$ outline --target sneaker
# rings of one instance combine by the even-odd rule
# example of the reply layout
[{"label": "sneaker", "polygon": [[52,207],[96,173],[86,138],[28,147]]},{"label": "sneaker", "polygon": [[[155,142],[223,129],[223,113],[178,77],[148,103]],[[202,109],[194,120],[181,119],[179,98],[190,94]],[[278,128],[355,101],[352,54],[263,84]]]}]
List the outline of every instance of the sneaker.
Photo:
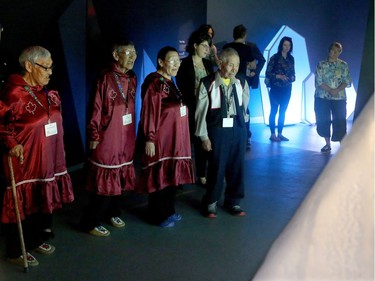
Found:
[{"label": "sneaker", "polygon": [[281,141],[289,141],[289,139],[280,134],[279,134],[277,138]]},{"label": "sneaker", "polygon": [[277,137],[273,135],[268,139],[271,140],[273,142],[280,142],[281,140]]},{"label": "sneaker", "polygon": [[216,218],[217,216],[217,202],[213,202],[215,203],[212,203],[208,205],[207,204],[205,216],[208,218]]},{"label": "sneaker", "polygon": [[125,223],[121,218],[117,217],[111,217],[110,220],[111,225],[118,228],[121,228],[125,226]]},{"label": "sneaker", "polygon": [[52,245],[47,243],[43,243],[38,247],[33,250],[33,251],[38,253],[47,255],[52,254],[55,250],[55,246]]},{"label": "sneaker", "polygon": [[174,222],[180,221],[182,220],[182,216],[178,213],[175,213],[168,218],[168,219]]},{"label": "sneaker", "polygon": [[235,205],[230,208],[229,209],[229,213],[234,216],[238,216],[241,217],[246,215],[245,211],[243,211],[239,205]]},{"label": "sneaker", "polygon": [[[29,266],[33,267],[39,265],[39,263],[36,258],[29,253],[27,253],[27,260],[28,266]],[[20,257],[16,258],[8,258],[7,260],[11,263],[16,264],[22,266],[24,266],[24,262],[22,254]]]},{"label": "sneaker", "polygon": [[95,236],[104,237],[109,236],[110,234],[110,233],[105,227],[101,226],[98,226],[96,227],[90,231],[88,232],[91,234]]},{"label": "sneaker", "polygon": [[327,153],[331,151],[331,149],[330,145],[325,145],[321,150],[322,153]]},{"label": "sneaker", "polygon": [[158,225],[161,227],[166,228],[174,227],[175,225],[174,221],[173,221],[170,216],[169,218],[165,220],[165,221]]}]

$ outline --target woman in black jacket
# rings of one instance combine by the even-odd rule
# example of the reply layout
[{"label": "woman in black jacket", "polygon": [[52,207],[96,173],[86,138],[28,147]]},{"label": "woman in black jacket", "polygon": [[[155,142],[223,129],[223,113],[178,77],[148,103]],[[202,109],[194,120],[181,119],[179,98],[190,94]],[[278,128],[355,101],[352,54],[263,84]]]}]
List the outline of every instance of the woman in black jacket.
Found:
[{"label": "woman in black jacket", "polygon": [[186,49],[189,54],[188,57],[183,59],[176,78],[177,84],[182,94],[182,99],[189,109],[189,125],[191,140],[194,145],[194,154],[197,178],[200,184],[205,185],[206,181],[207,152],[203,151],[200,139],[194,136],[195,128],[195,124],[196,92],[198,88],[201,77],[202,78],[213,72],[213,65],[211,61],[205,58],[210,54],[210,45],[211,39],[207,34],[197,30],[190,35]]}]

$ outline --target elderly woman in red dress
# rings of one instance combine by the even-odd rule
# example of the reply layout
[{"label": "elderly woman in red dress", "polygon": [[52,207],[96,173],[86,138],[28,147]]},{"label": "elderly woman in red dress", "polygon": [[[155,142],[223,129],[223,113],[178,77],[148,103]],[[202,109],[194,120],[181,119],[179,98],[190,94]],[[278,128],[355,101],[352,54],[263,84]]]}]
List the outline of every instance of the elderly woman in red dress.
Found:
[{"label": "elderly woman in red dress", "polygon": [[[19,57],[19,62],[23,70],[22,75],[15,74],[10,76],[1,99],[9,109],[4,122],[5,129],[0,135],[3,142],[9,151],[9,155],[18,157],[20,161],[13,159],[14,174],[19,208],[22,221],[26,249],[43,254],[52,254],[56,248],[52,245],[44,242],[53,235],[52,228],[52,212],[56,209],[61,208],[63,203],[72,202],[74,198],[71,180],[66,167],[63,137],[63,131],[61,109],[61,102],[58,92],[53,90],[48,90],[44,87],[48,84],[52,73],[53,63],[50,52],[41,46],[33,46],[24,50]],[[7,154],[4,158],[5,174],[7,185],[3,200],[1,220],[4,225],[4,230],[6,238],[6,255],[9,261],[18,264],[23,264],[17,230],[15,208],[12,197],[11,182],[7,161]],[[28,266],[38,265],[38,261],[28,252]]]},{"label": "elderly woman in red dress", "polygon": [[176,75],[180,65],[180,59],[177,51],[174,47],[163,47],[158,53],[157,58],[157,71],[152,73],[147,76],[142,86],[142,105],[140,125],[140,132],[144,147],[141,162],[142,166],[141,183],[142,190],[149,193],[149,201],[148,206],[152,222],[163,227],[173,227],[176,221],[181,220],[181,215],[175,212],[175,197],[177,186],[184,184],[189,184],[194,182],[194,175],[191,154],[188,115],[187,107],[182,102],[182,96],[171,78]]},{"label": "elderly woman in red dress", "polygon": [[125,222],[120,218],[121,210],[120,206],[122,192],[134,189],[136,176],[133,161],[135,149],[135,95],[137,82],[135,74],[132,70],[137,56],[134,43],[130,41],[123,41],[113,45],[112,52],[113,62],[109,68],[103,71],[97,82],[95,92],[90,107],[90,117],[88,127],[88,136],[90,148],[88,166],[88,181],[86,187],[91,193],[88,208],[81,221],[82,229],[95,236],[108,236],[111,232],[101,224],[105,221],[117,229],[125,226]]}]

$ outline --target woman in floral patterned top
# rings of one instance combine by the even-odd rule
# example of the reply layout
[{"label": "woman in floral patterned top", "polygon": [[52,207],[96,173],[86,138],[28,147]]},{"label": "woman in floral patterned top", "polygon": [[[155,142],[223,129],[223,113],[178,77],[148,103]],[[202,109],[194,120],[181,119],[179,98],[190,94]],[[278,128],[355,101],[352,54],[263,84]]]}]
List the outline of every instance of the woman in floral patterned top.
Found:
[{"label": "woman in floral patterned top", "polygon": [[[328,59],[319,62],[316,69],[315,76],[315,85],[316,89],[315,94],[315,102],[314,106],[316,117],[317,131],[319,135],[325,139],[326,144],[321,150],[321,152],[326,153],[331,151],[330,141],[341,141],[346,133],[346,97],[345,88],[351,86],[352,80],[347,63],[344,61],[338,58],[342,51],[342,45],[337,42],[333,42],[329,47],[329,52]],[[332,122],[332,139],[330,128]]]},{"label": "woman in floral patterned top", "polygon": [[[271,109],[269,119],[270,130],[271,132],[270,140],[275,142],[286,141],[290,140],[281,134],[284,126],[285,115],[291,96],[292,84],[295,80],[295,75],[294,58],[291,54],[293,50],[293,45],[292,38],[288,37],[283,37],[280,41],[278,48],[278,52],[271,57],[267,66],[265,83],[270,89],[269,94]],[[278,135],[275,134],[275,118],[278,111],[279,111],[278,124]]]}]

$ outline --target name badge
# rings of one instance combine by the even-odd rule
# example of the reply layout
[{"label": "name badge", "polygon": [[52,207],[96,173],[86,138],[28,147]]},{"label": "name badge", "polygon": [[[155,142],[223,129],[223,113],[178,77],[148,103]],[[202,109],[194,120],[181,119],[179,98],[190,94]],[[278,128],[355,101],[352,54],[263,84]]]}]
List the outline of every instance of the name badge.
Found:
[{"label": "name badge", "polygon": [[52,123],[47,124],[43,127],[45,127],[45,133],[46,137],[53,136],[51,135],[56,135],[58,133],[57,129],[57,125],[56,122],[54,122]]},{"label": "name badge", "polygon": [[123,120],[123,125],[128,125],[132,123],[132,115],[130,114],[125,114],[125,116],[124,114],[122,118]]},{"label": "name badge", "polygon": [[181,117],[186,116],[187,112],[186,106],[181,106],[180,109],[180,115]]},{"label": "name badge", "polygon": [[223,127],[233,127],[233,120],[234,122],[233,118],[223,118]]}]

